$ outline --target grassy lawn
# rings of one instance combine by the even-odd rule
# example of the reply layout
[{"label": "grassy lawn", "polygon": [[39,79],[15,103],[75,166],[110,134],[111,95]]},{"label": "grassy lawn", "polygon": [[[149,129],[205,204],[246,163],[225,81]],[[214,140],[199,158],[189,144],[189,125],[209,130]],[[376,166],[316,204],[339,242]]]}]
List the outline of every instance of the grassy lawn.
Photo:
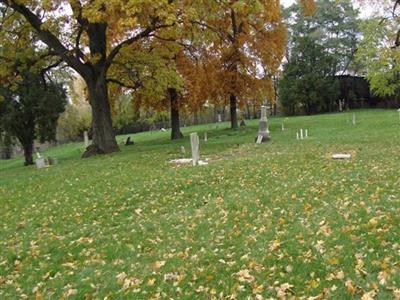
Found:
[{"label": "grassy lawn", "polygon": [[[22,158],[0,163],[0,299],[256,299],[292,297],[322,299],[400,299],[400,125],[397,112],[384,110],[356,111],[358,125],[350,125],[352,113],[290,118],[285,120],[286,131],[280,131],[282,119],[274,117],[269,124],[273,139],[268,143],[257,146],[253,143],[257,129],[257,121],[248,122],[248,126],[235,132],[229,131],[227,123],[184,128],[185,140],[170,142],[168,132],[145,133],[132,135],[136,145],[129,147],[121,146],[121,153],[81,160],[82,144],[68,144],[50,150],[45,154],[57,157],[60,165],[43,170],[22,166]],[[189,154],[189,132],[208,132],[209,141],[201,144],[201,156],[210,158],[209,166],[172,166],[167,161],[180,157],[180,146],[184,144]],[[353,153],[353,159],[346,161],[333,161],[329,155],[338,152]],[[301,128],[309,129],[310,139],[296,141],[296,131]]]}]

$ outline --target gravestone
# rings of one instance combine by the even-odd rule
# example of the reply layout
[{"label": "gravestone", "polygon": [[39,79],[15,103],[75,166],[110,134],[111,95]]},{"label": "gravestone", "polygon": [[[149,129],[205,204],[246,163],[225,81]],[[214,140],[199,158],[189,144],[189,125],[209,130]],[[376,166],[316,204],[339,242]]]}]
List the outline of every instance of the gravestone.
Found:
[{"label": "gravestone", "polygon": [[265,106],[261,106],[261,118],[259,124],[259,130],[256,139],[256,143],[268,142],[267,141],[271,139],[270,134],[268,127],[267,111],[267,107]]},{"label": "gravestone", "polygon": [[190,134],[191,148],[192,154],[193,166],[194,166],[198,165],[200,153],[199,155],[199,137],[197,133],[192,133]]},{"label": "gravestone", "polygon": [[355,113],[353,113],[353,117],[352,121],[353,125],[356,125],[356,117]]},{"label": "gravestone", "polygon": [[397,111],[399,114],[399,122],[400,120],[400,107]]},{"label": "gravestone", "polygon": [[300,133],[300,139],[303,140],[304,138],[303,128],[302,130],[301,128]]},{"label": "gravestone", "polygon": [[184,146],[181,146],[181,153],[184,158],[186,155],[186,150]]},{"label": "gravestone", "polygon": [[222,118],[221,114],[218,114],[218,123],[221,123],[222,122]]},{"label": "gravestone", "polygon": [[305,133],[305,138],[308,138],[308,130],[306,128]]},{"label": "gravestone", "polygon": [[41,158],[37,158],[35,162],[36,164],[36,168],[39,169],[45,168],[49,166],[47,159],[43,157],[39,157]]},{"label": "gravestone", "polygon": [[241,128],[242,127],[245,127],[246,125],[245,121],[243,118],[240,123]]},{"label": "gravestone", "polygon": [[58,159],[53,157],[47,157],[48,164],[51,165],[57,165],[58,163]]},{"label": "gravestone", "polygon": [[338,154],[333,154],[332,157],[332,159],[339,160],[347,159],[351,159],[352,157],[352,155],[351,154],[341,153],[336,153]]},{"label": "gravestone", "polygon": [[83,135],[84,133],[84,140],[85,148],[86,148],[88,147],[90,142],[89,141],[88,132],[86,131],[84,131]]},{"label": "gravestone", "polygon": [[127,146],[134,145],[134,141],[130,139],[132,138],[130,136],[126,139],[125,146]]},{"label": "gravestone", "polygon": [[284,123],[282,123],[281,126],[282,131],[285,131]]},{"label": "gravestone", "polygon": [[208,135],[206,131],[204,134],[204,141],[207,142],[208,140]]},{"label": "gravestone", "polygon": [[339,112],[342,112],[343,111],[344,103],[345,105],[344,101],[346,100],[342,99],[344,100],[340,99],[339,102]]}]

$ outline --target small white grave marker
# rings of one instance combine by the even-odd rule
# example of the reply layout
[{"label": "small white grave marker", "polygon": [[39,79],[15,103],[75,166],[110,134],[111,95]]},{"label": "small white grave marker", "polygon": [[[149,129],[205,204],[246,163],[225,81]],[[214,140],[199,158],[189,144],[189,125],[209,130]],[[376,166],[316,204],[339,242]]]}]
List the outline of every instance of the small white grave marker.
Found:
[{"label": "small white grave marker", "polygon": [[281,127],[283,132],[284,131],[285,131],[284,123],[282,122]]},{"label": "small white grave marker", "polygon": [[299,134],[300,133],[296,132],[296,139],[299,140]]},{"label": "small white grave marker", "polygon": [[304,138],[303,128],[302,130],[301,128],[300,133],[300,139],[303,140]]},{"label": "small white grave marker", "polygon": [[221,114],[218,114],[218,123],[221,123],[222,122],[222,118]]},{"label": "small white grave marker", "polygon": [[194,166],[198,165],[199,157],[199,138],[197,133],[191,133],[190,137],[191,143],[192,156],[193,162],[193,166]]},{"label": "small white grave marker", "polygon": [[350,154],[336,153],[338,154],[333,154],[332,157],[333,159],[338,160],[347,159],[351,159],[352,155]]},{"label": "small white grave marker", "polygon": [[353,125],[356,125],[356,117],[355,113],[353,113],[353,117],[352,121]]},{"label": "small white grave marker", "polygon": [[208,140],[208,136],[206,131],[204,134],[204,141],[207,142]]},{"label": "small white grave marker", "polygon": [[306,128],[305,133],[305,138],[308,138],[308,130]]},{"label": "small white grave marker", "polygon": [[400,107],[397,111],[399,114],[399,122],[400,120]]}]

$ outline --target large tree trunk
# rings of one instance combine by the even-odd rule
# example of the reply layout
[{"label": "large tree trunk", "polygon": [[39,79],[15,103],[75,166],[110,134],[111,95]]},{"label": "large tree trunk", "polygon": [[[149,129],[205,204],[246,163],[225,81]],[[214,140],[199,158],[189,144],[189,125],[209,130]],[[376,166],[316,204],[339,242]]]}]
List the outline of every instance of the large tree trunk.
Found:
[{"label": "large tree trunk", "polygon": [[32,165],[34,164],[33,159],[33,141],[29,141],[31,142],[27,142],[22,145],[24,150],[24,154],[25,160],[24,165],[27,166]]},{"label": "large tree trunk", "polygon": [[230,107],[231,125],[231,129],[238,129],[239,125],[238,127],[237,112],[237,99],[235,95],[233,93],[230,97]]},{"label": "large tree trunk", "polygon": [[169,92],[171,111],[171,140],[174,140],[183,138],[183,134],[180,130],[180,122],[179,111],[178,94],[176,89],[172,88],[171,88],[167,91]]},{"label": "large tree trunk", "polygon": [[88,147],[82,157],[85,158],[98,154],[106,154],[119,151],[119,148],[117,144],[114,131],[112,125],[110,106],[108,96],[107,84],[105,76],[100,76],[93,82],[87,83],[90,104],[92,108],[92,126],[93,144]]}]

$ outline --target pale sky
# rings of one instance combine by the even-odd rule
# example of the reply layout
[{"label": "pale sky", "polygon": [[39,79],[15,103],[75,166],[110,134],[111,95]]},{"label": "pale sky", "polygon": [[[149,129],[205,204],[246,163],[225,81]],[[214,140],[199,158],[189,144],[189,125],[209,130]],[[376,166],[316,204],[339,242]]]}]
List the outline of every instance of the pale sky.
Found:
[{"label": "pale sky", "polygon": [[[368,5],[363,5],[363,6],[360,10],[360,5],[357,3],[355,3],[354,6],[355,8],[359,8],[361,17],[365,18],[371,16],[373,12],[373,8]],[[295,0],[281,0],[281,4],[286,7],[290,6],[291,5],[297,1]]]}]

